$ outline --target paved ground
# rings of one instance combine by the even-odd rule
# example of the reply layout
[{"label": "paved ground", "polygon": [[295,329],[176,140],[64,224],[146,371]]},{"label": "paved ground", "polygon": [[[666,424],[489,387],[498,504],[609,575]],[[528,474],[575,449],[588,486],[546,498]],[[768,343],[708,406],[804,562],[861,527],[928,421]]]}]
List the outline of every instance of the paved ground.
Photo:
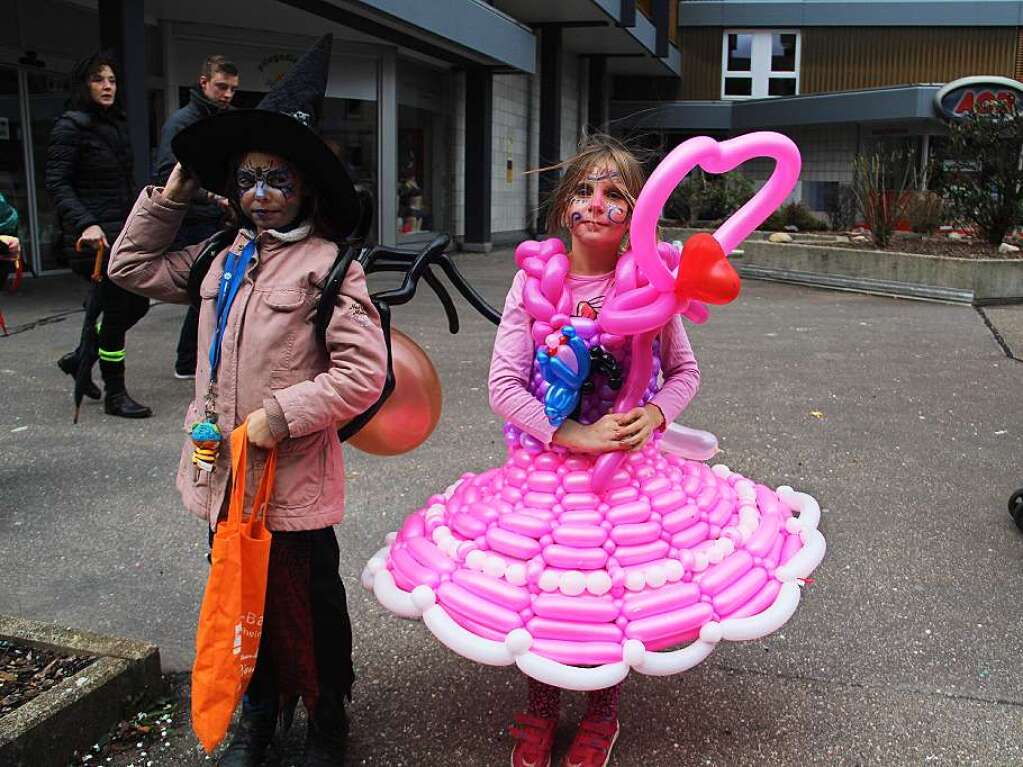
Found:
[{"label": "paved ground", "polygon": [[[1019,484],[1023,421],[1019,407],[1023,365],[1007,357],[980,313],[972,308],[878,298],[750,281],[739,301],[690,333],[703,369],[703,386],[685,421],[719,434],[725,463],[751,477],[812,492],[822,503],[829,553],[795,618],[779,633],[762,641],[726,646],[693,672],[669,679],[632,676],[623,695],[623,730],[614,765],[1011,765],[1023,762],[1023,677],[1020,673],[1023,538],[1006,515],[1005,499]],[[182,514],[172,485],[189,385],[169,376],[182,308],[157,305],[129,339],[129,387],[157,415],[143,422],[114,421],[91,403],[77,428],[70,424],[69,381],[53,364],[77,335],[78,314],[0,339],[0,560],[4,568],[0,610],[158,643],[166,671],[183,672],[189,667],[196,612],[206,572],[203,524]],[[505,765],[509,743],[502,731],[523,698],[523,682],[513,670],[478,667],[438,646],[421,625],[391,618],[356,582],[363,563],[417,503],[464,471],[484,469],[501,459],[499,426],[487,408],[485,379],[493,328],[464,310],[462,334],[448,336],[438,303],[426,294],[397,312],[397,323],[431,352],[445,386],[444,415],[435,436],[413,455],[386,460],[349,452],[349,515],[340,532],[345,580],[355,627],[358,672],[350,763],[373,765]],[[9,325],[16,329],[75,306],[73,283],[29,280],[24,297],[0,297]],[[496,303],[513,273],[508,253],[461,258],[465,272]],[[186,728],[177,728],[167,749],[115,757],[113,764],[201,764]],[[986,313],[1014,354],[1023,357],[1023,312],[1006,307]],[[560,738],[564,745],[580,712],[580,700],[571,696]]]}]

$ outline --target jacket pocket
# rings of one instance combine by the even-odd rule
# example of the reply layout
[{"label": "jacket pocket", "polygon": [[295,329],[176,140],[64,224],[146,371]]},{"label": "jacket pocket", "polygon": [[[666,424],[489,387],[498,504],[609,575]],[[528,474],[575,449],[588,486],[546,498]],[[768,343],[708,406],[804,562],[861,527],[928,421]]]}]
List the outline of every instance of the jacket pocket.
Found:
[{"label": "jacket pocket", "polygon": [[275,482],[271,503],[271,509],[279,509],[287,515],[296,510],[306,508],[318,502],[322,495],[328,448],[325,439],[334,435],[330,432],[322,431],[304,437],[285,440],[280,444]]},{"label": "jacket pocket", "polygon": [[302,320],[297,313],[306,304],[307,296],[306,292],[299,289],[276,288],[266,293],[264,301],[275,317],[271,320],[285,327],[286,331],[279,340],[276,350],[272,354],[273,363],[270,373],[270,385],[272,389],[284,388],[295,383],[303,377],[296,377],[294,353],[294,346]]}]

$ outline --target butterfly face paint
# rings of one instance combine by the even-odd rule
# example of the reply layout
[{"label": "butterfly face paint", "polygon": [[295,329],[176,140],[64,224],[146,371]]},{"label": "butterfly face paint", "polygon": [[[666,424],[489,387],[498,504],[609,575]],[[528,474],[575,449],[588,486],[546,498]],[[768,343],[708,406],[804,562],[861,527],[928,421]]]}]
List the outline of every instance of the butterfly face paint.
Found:
[{"label": "butterfly face paint", "polygon": [[301,178],[291,165],[278,156],[259,152],[250,152],[243,157],[236,172],[236,179],[239,195],[239,202],[244,213],[256,224],[257,230],[280,229],[292,224],[298,215],[303,199],[303,187]]}]

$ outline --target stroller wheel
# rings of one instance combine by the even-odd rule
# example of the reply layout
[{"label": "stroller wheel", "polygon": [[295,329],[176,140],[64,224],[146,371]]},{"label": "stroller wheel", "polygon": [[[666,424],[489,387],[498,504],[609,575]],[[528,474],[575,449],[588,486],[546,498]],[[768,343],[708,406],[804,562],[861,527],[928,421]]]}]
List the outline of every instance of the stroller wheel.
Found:
[{"label": "stroller wheel", "polygon": [[1014,521],[1019,529],[1023,531],[1023,487],[1011,495],[1008,504],[1008,510]]}]

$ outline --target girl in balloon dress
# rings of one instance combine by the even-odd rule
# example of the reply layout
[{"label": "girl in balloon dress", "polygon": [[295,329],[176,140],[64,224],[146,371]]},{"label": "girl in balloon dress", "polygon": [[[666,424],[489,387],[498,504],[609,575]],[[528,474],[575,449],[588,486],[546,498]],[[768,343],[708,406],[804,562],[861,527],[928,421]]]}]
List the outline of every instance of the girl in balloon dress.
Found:
[{"label": "girl in balloon dress", "polygon": [[675,282],[654,284],[629,250],[629,230],[644,181],[640,164],[623,145],[607,137],[590,137],[568,162],[548,213],[548,231],[566,231],[572,245],[567,253],[559,239],[522,243],[515,254],[518,265],[495,341],[489,381],[491,407],[504,420],[508,457],[503,465],[477,475],[467,474],[415,512],[368,563],[362,581],[388,609],[403,617],[421,617],[433,634],[457,653],[487,665],[517,665],[527,676],[527,705],[511,725],[513,767],[549,766],[563,688],[588,692],[588,708],[562,764],[572,767],[606,766],[619,733],[619,686],[630,669],[663,676],[690,668],[708,655],[721,640],[760,637],[785,623],[799,599],[799,582],[823,557],[823,539],[815,529],[819,512],[812,498],[783,487],[776,492],[727,469],[677,455],[706,458],[669,427],[695,396],[701,376],[679,314],[701,323],[708,317],[704,302],[725,303],[738,293],[738,281],[717,241],[708,235],[691,237],[683,253],[655,241],[656,209],[648,238],[653,256]]}]

